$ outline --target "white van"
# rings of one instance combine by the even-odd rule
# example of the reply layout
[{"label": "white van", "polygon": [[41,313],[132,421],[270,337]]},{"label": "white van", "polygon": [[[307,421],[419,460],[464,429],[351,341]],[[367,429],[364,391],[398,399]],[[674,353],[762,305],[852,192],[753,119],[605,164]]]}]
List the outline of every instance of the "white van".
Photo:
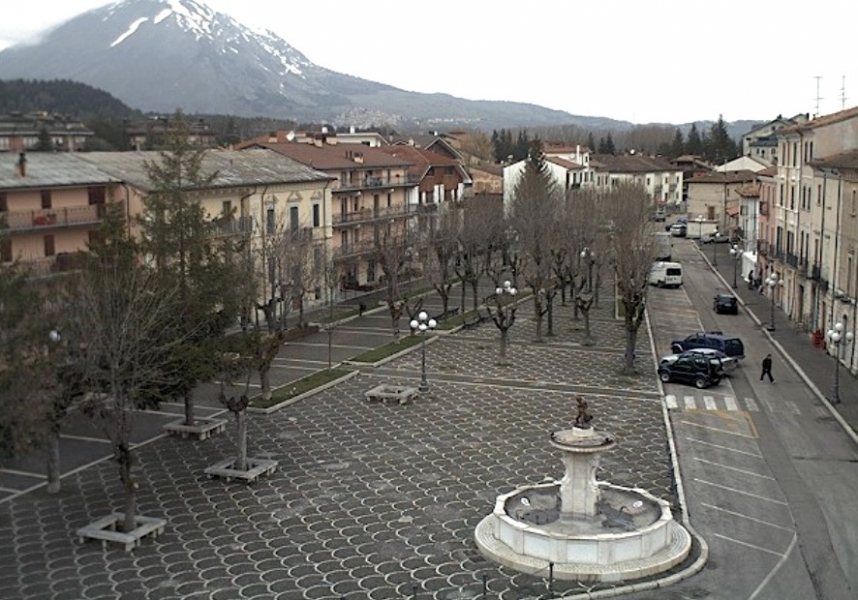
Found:
[{"label": "white van", "polygon": [[672,262],[657,262],[652,265],[649,275],[648,281],[650,285],[656,285],[660,287],[678,287],[682,285],[682,268],[680,263]]}]

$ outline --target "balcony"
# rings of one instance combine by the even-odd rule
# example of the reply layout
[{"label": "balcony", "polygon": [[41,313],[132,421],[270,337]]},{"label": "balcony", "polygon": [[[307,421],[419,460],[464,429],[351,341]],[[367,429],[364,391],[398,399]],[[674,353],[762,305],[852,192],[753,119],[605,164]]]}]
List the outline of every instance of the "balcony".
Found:
[{"label": "balcony", "polygon": [[785,263],[794,269],[797,269],[799,260],[797,256],[791,253],[785,253]]},{"label": "balcony", "polygon": [[351,191],[368,189],[393,188],[404,186],[413,186],[420,183],[420,177],[410,176],[386,178],[370,176],[366,176],[360,177],[356,176],[344,181],[340,181],[338,187],[333,191]]},{"label": "balcony", "polygon": [[99,224],[104,218],[109,206],[114,207],[124,213],[124,207],[119,204],[108,205],[104,204],[95,204],[95,205],[27,211],[11,211],[0,214],[5,217],[6,225],[9,231],[16,232],[74,227],[85,227]]},{"label": "balcony", "polygon": [[355,243],[349,243],[334,249],[333,254],[333,259],[339,261],[372,254],[376,252],[377,246],[375,240],[368,240]]},{"label": "balcony", "polygon": [[232,237],[252,233],[253,229],[253,222],[252,217],[238,217],[240,218],[218,219],[210,223],[210,229],[212,237],[217,238]]},{"label": "balcony", "polygon": [[357,211],[349,211],[332,214],[332,222],[333,226],[353,225],[397,218],[410,217],[415,216],[415,211],[409,211],[407,206],[396,206],[376,209],[365,208]]},{"label": "balcony", "polygon": [[34,278],[45,278],[71,272],[80,269],[82,265],[82,256],[78,254],[62,252],[53,257],[49,257],[30,260],[23,260],[21,264],[26,268],[30,276]]},{"label": "balcony", "polygon": [[768,256],[770,249],[770,243],[766,240],[757,240],[757,252],[762,256]]}]

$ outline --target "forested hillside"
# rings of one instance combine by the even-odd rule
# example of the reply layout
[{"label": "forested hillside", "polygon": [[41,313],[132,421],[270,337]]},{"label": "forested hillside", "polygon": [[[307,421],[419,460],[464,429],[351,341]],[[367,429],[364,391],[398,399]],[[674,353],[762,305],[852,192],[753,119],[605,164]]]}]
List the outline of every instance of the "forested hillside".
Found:
[{"label": "forested hillside", "polygon": [[16,112],[28,113],[38,111],[67,115],[83,120],[93,116],[125,118],[140,114],[106,92],[81,83],[68,80],[55,80],[47,81],[17,79],[13,80],[0,80],[0,115]]}]

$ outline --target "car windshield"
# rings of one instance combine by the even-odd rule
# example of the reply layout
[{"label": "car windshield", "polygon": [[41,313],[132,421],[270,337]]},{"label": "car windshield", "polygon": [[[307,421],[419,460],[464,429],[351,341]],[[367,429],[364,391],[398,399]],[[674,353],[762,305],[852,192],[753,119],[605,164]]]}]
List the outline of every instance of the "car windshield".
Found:
[{"label": "car windshield", "polygon": [[733,355],[738,355],[743,354],[743,346],[742,342],[738,339],[726,339],[724,342],[727,353]]}]

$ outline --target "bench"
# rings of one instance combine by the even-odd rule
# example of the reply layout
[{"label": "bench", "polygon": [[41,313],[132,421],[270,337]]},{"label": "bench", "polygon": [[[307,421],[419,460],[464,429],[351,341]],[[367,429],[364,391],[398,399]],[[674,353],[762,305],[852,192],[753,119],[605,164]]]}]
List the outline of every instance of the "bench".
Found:
[{"label": "bench", "polygon": [[365,397],[367,401],[390,402],[396,402],[401,405],[405,404],[412,398],[420,394],[417,388],[405,386],[397,386],[381,384],[365,392]]},{"label": "bench", "polygon": [[459,314],[459,307],[454,307],[442,312],[437,315],[433,316],[432,318],[439,322],[447,318],[455,316]]},{"label": "bench", "polygon": [[476,310],[476,315],[472,321],[465,320],[463,324],[463,329],[468,330],[473,329],[477,327],[483,323],[488,321],[492,318],[490,314],[483,314],[480,310]]},{"label": "bench", "polygon": [[166,520],[155,518],[139,516],[135,517],[135,529],[131,532],[127,533],[117,530],[117,525],[124,521],[124,513],[114,513],[77,530],[81,543],[88,539],[100,540],[104,549],[108,542],[121,544],[127,553],[140,544],[141,539],[149,535],[156,537],[164,533]]}]

